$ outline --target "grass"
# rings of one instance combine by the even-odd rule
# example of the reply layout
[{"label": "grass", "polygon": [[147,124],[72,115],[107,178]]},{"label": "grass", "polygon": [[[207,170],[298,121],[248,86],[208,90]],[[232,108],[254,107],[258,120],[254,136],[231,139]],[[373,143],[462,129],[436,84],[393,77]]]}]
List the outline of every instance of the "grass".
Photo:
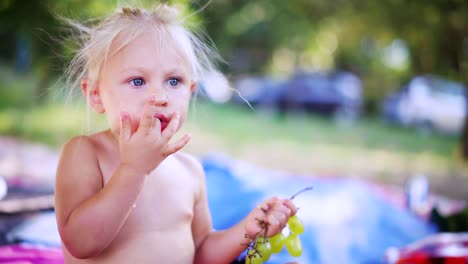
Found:
[{"label": "grass", "polygon": [[[185,150],[199,156],[214,153],[226,153],[235,159],[242,159],[267,168],[286,171],[297,174],[316,175],[352,176],[397,183],[401,183],[410,176],[421,173],[433,179],[444,179],[444,182],[454,177],[468,179],[467,172],[457,157],[458,138],[432,134],[422,134],[415,130],[400,128],[389,125],[375,118],[367,118],[352,124],[336,123],[329,119],[309,115],[277,116],[255,111],[250,109],[226,104],[217,105],[199,101],[192,108],[188,120],[181,133],[190,132],[193,138]],[[58,147],[71,137],[78,134],[87,133],[87,122],[85,106],[77,104],[63,105],[50,104],[29,109],[0,109],[0,134],[8,134]],[[105,128],[104,118],[96,118],[91,114],[91,123],[96,131]],[[459,192],[467,193],[464,186]]]}]

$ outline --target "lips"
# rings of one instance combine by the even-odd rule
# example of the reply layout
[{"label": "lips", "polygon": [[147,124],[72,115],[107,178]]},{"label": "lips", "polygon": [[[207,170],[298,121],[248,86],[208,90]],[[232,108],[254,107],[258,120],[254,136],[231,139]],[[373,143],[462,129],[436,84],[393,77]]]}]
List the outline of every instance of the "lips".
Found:
[{"label": "lips", "polygon": [[158,113],[157,113],[153,116],[156,118],[160,120],[161,126],[161,132],[168,126],[169,120],[165,115]]}]

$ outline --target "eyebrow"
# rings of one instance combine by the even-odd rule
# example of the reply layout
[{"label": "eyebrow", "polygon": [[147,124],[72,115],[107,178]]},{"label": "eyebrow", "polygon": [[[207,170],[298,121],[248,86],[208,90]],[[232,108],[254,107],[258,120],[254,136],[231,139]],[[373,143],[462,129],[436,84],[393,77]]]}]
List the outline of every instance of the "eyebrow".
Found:
[{"label": "eyebrow", "polygon": [[144,73],[148,71],[145,68],[141,67],[125,67],[127,68],[123,68],[120,72],[121,73],[128,72],[132,72],[136,71]]},{"label": "eyebrow", "polygon": [[[188,74],[187,70],[182,69],[178,67],[170,67],[172,68],[164,69],[165,74],[169,75],[176,74]],[[143,67],[126,67],[120,71],[120,73],[131,72],[135,72],[135,71],[143,73],[147,73],[149,70]]]}]

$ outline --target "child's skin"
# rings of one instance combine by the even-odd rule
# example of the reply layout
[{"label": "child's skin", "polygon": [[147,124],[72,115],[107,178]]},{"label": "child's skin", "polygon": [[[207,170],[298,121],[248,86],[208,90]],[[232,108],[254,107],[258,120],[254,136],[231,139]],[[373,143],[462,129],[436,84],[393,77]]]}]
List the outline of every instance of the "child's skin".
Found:
[{"label": "child's skin", "polygon": [[[97,83],[83,80],[82,89],[90,94],[90,105],[95,112],[106,114],[111,129],[91,135],[73,138],[64,147],[57,172],[56,193],[56,214],[66,263],[230,263],[247,247],[241,244],[250,242],[244,235],[254,236],[261,229],[256,219],[263,219],[269,223],[267,236],[276,235],[286,224],[288,218],[296,213],[297,209],[290,200],[273,198],[262,203],[237,225],[225,231],[213,231],[207,199],[203,169],[196,159],[179,151],[188,143],[190,136],[186,135],[179,139],[170,140],[183,124],[186,118],[190,98],[195,86],[188,59],[173,48],[155,48],[154,36],[150,33],[138,37],[108,59],[99,75]],[[110,49],[115,50],[118,40]]]}]

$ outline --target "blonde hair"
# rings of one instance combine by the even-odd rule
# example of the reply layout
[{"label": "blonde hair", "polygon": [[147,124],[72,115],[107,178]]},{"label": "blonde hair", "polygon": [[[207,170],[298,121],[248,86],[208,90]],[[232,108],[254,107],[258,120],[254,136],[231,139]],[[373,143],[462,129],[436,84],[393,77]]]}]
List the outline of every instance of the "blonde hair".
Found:
[{"label": "blonde hair", "polygon": [[[91,84],[98,80],[100,72],[107,59],[141,35],[148,32],[154,33],[159,43],[159,48],[170,43],[169,47],[176,47],[183,58],[187,59],[191,66],[194,81],[200,81],[206,74],[216,71],[215,62],[220,58],[212,46],[208,46],[208,38],[203,35],[190,31],[179,14],[179,10],[166,4],[160,4],[150,11],[140,8],[132,8],[126,7],[120,8],[112,15],[94,27],[88,27],[82,24],[69,20],[66,21],[79,33],[74,37],[81,43],[66,71],[66,83],[71,94],[75,88],[80,86],[80,81],[86,78]],[[119,44],[116,48],[112,48],[117,44]]]}]

